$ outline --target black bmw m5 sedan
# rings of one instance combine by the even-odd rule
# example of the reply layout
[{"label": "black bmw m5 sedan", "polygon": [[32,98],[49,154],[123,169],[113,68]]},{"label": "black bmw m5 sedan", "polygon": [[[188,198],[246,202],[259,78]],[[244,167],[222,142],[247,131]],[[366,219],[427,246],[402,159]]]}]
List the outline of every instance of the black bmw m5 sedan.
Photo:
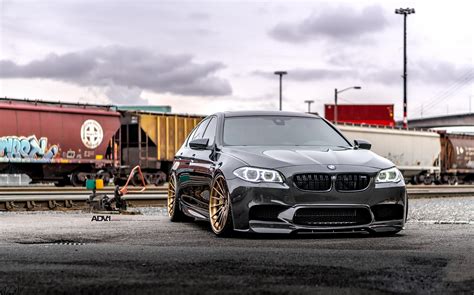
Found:
[{"label": "black bmw m5 sedan", "polygon": [[235,231],[265,233],[320,232],[350,232],[361,231],[377,234],[394,234],[403,229],[406,219],[408,202],[404,180],[400,172],[392,162],[370,151],[371,144],[362,140],[350,142],[330,123],[317,115],[286,112],[262,112],[253,111],[218,113],[207,117],[196,126],[176,155],[170,177],[168,195],[168,212],[172,221],[178,221],[188,217],[209,221],[215,235],[223,236]]}]

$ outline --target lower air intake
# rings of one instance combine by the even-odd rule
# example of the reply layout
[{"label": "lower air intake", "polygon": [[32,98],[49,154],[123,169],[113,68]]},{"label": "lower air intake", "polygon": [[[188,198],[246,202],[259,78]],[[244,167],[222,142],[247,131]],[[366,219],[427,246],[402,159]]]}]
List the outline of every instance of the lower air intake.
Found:
[{"label": "lower air intake", "polygon": [[360,208],[303,208],[297,210],[293,218],[293,222],[296,224],[318,226],[344,226],[361,225],[370,223],[372,218],[368,209]]}]

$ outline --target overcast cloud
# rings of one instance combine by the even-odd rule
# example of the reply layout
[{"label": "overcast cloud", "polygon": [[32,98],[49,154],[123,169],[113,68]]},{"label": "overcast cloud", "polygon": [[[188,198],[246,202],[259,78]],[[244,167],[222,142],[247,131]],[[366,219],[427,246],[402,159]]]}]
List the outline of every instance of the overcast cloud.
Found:
[{"label": "overcast cloud", "polygon": [[[42,59],[34,60],[22,65],[16,63],[9,60],[0,60],[0,78],[39,78],[63,81],[83,86],[101,86],[108,87],[107,93],[123,99],[131,96],[127,93],[138,94],[144,89],[160,93],[167,93],[183,95],[204,96],[219,96],[232,94],[232,90],[229,82],[217,76],[216,72],[225,67],[221,62],[196,63],[191,55],[159,55],[145,49],[111,46],[85,50],[85,51],[62,54],[56,54],[52,53]],[[118,95],[118,89],[127,90],[123,95]]]},{"label": "overcast cloud", "polygon": [[385,17],[385,11],[379,6],[369,6],[361,10],[357,10],[347,6],[331,6],[318,9],[309,16],[298,22],[286,23],[285,22],[279,23],[269,32],[271,36],[277,40],[285,42],[293,42],[320,41],[329,38],[333,40],[350,40],[359,39],[364,35],[384,30],[389,22]]},{"label": "overcast cloud", "polygon": [[279,83],[273,71],[284,70],[288,72],[283,81],[283,110],[306,111],[305,99],[316,100],[312,110],[322,112],[324,103],[332,103],[334,89],[360,85],[362,90],[344,92],[340,102],[377,103],[395,103],[395,118],[401,118],[403,95],[402,73],[403,67],[403,17],[394,13],[396,7],[415,7],[416,13],[407,18],[409,118],[420,116],[421,106],[441,97],[438,107],[430,109],[426,115],[466,112],[470,96],[474,98],[473,75],[474,1],[456,1],[452,7],[457,13],[446,13],[446,4],[439,1],[410,0],[384,1],[367,0],[305,1],[249,1],[176,0],[172,1],[46,0],[42,1],[20,0],[0,0],[0,96],[108,103],[172,105],[173,111],[204,114],[231,109],[274,109],[278,107]]}]

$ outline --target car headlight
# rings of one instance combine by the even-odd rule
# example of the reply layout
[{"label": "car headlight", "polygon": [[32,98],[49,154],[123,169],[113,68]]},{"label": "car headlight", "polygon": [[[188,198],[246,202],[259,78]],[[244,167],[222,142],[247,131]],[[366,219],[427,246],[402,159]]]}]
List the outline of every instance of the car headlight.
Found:
[{"label": "car headlight", "polygon": [[383,170],[382,170],[378,173],[376,179],[376,183],[379,183],[398,182],[401,180],[402,176],[401,172],[395,167],[387,169]]},{"label": "car headlight", "polygon": [[246,181],[258,183],[261,182],[282,183],[283,179],[279,172],[275,170],[255,168],[253,167],[242,167],[237,169],[233,172],[236,176]]}]

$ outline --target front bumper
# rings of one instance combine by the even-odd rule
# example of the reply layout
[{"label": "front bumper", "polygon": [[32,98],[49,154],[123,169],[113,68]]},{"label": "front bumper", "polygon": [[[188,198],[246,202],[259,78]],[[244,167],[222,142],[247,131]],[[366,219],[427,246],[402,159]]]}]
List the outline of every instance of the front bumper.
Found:
[{"label": "front bumper", "polygon": [[[264,233],[320,232],[350,232],[363,231],[376,232],[397,231],[403,229],[405,224],[408,203],[405,185],[403,182],[387,184],[376,184],[372,181],[366,189],[361,191],[339,192],[332,187],[329,191],[322,192],[304,191],[297,188],[289,181],[283,184],[265,183],[254,184],[235,178],[227,180],[231,198],[234,224],[234,229],[238,231]],[[355,210],[366,213],[366,218],[355,224],[331,222],[326,224],[306,223],[298,222],[295,217],[298,209],[306,209]],[[253,214],[255,208],[278,208],[274,216],[262,218]]]}]

